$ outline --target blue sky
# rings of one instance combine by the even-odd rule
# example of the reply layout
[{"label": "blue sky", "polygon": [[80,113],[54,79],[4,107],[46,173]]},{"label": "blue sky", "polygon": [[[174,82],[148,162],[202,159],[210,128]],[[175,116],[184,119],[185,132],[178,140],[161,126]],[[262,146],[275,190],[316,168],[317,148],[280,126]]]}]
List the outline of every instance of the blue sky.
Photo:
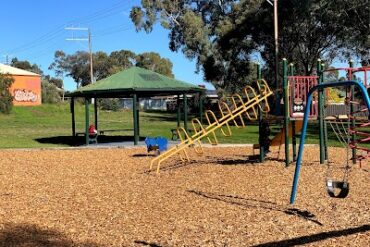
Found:
[{"label": "blue sky", "polygon": [[[66,41],[66,38],[87,36],[85,31],[68,31],[64,28],[69,26],[90,28],[92,33],[92,45],[93,51],[103,51],[109,53],[115,50],[127,49],[139,53],[151,51],[157,52],[163,57],[169,58],[173,63],[173,71],[176,78],[196,84],[204,84],[202,73],[198,74],[195,73],[196,66],[194,61],[189,61],[181,52],[175,53],[170,51],[168,47],[168,31],[157,25],[149,35],[144,32],[137,33],[129,17],[129,13],[132,6],[140,4],[139,0],[107,0],[101,1],[77,0],[37,0],[31,1],[25,0],[17,1],[2,1],[1,6],[2,12],[0,19],[2,33],[0,41],[0,62],[5,63],[7,54],[11,58],[16,57],[21,60],[25,59],[40,66],[44,72],[52,74],[47,68],[53,60],[54,52],[59,49],[69,54],[79,50],[88,50],[87,42]],[[76,85],[71,78],[65,78],[65,88],[69,90],[75,89]]]},{"label": "blue sky", "polygon": [[[173,71],[176,78],[196,84],[204,84],[202,73],[195,74],[195,61],[188,61],[181,52],[175,53],[170,51],[168,47],[168,31],[157,25],[152,33],[136,32],[129,18],[129,13],[132,6],[140,4],[140,0],[106,0],[102,1],[76,0],[19,0],[17,1],[2,1],[0,19],[2,34],[0,40],[0,62],[4,63],[7,55],[11,58],[16,57],[21,60],[25,59],[40,66],[44,72],[52,74],[47,68],[53,60],[54,52],[59,49],[71,54],[78,50],[88,50],[87,42],[66,41],[66,38],[86,36],[86,32],[74,32],[65,30],[65,27],[87,27],[91,29],[93,37],[92,39],[93,51],[103,51],[109,53],[115,50],[127,49],[139,53],[151,51],[157,52],[163,57],[169,58],[173,63]],[[75,89],[76,85],[71,78],[65,78],[65,89],[70,90]],[[335,62],[333,66],[342,67],[348,67],[346,63]]]}]

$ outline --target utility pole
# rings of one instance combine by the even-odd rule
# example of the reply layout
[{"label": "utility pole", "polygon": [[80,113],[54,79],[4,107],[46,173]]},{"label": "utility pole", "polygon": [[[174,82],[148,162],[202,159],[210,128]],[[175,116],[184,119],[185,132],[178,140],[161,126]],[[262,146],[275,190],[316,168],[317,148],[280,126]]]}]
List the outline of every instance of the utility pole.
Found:
[{"label": "utility pole", "polygon": [[276,89],[278,89],[278,75],[279,65],[278,67],[279,61],[278,55],[279,53],[279,49],[278,44],[279,46],[278,39],[278,0],[274,0],[274,5],[273,3],[274,9],[274,32],[275,50],[275,77]]},{"label": "utility pole", "polygon": [[67,30],[78,31],[87,31],[88,33],[88,38],[76,38],[72,36],[72,38],[68,38],[65,40],[70,41],[88,41],[89,45],[90,63],[90,76],[91,84],[95,83],[94,82],[93,73],[93,60],[92,49],[92,45],[91,32],[89,28],[73,27],[68,27],[64,28]]},{"label": "utility pole", "polygon": [[5,61],[3,62],[7,65],[10,65],[10,59],[12,55],[13,57],[13,55],[5,53],[5,54],[1,56],[5,57]]},{"label": "utility pole", "polygon": [[90,61],[90,74],[91,84],[95,83],[94,82],[93,75],[93,63],[92,48],[91,36],[91,32],[89,28],[88,30],[88,41],[89,45]]},{"label": "utility pole", "polygon": [[275,77],[274,75],[276,92],[275,94],[276,104],[276,112],[275,112],[277,115],[280,114],[280,100],[278,88],[279,88],[278,78],[279,64],[279,51],[278,32],[278,0],[266,0],[269,4],[273,6],[274,10],[273,16],[274,20],[274,36],[275,56]]}]

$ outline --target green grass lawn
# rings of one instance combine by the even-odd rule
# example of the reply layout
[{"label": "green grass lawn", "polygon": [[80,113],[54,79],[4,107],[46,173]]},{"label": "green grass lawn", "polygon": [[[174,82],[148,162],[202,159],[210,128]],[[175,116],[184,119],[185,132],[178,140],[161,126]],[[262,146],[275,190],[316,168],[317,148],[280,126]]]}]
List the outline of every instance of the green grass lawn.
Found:
[{"label": "green grass lawn", "polygon": [[[71,139],[71,115],[69,109],[69,104],[52,105],[44,104],[44,105],[33,107],[14,107],[12,113],[9,115],[0,114],[0,124],[1,128],[0,137],[0,148],[23,148],[44,147],[67,146],[71,144],[57,141],[62,137]],[[170,129],[176,128],[176,114],[161,112],[140,112],[140,137],[153,136],[163,136],[169,139],[171,138],[171,133]],[[132,129],[132,111],[121,111],[117,112],[99,111],[99,130],[106,129]],[[220,143],[257,143],[258,139],[258,126],[254,123],[250,123],[245,129],[238,129],[232,126],[233,136],[227,138],[222,136],[218,130],[218,135]],[[77,104],[75,109],[76,115],[76,132],[84,132],[85,121],[84,106]],[[307,143],[318,143],[318,129],[316,125],[310,125],[307,137]],[[107,133],[106,135],[132,136],[132,130],[125,132],[115,132]],[[339,145],[335,140],[335,136],[331,136],[329,140],[329,144],[334,145]],[[93,113],[91,108],[90,121],[93,122]]]}]

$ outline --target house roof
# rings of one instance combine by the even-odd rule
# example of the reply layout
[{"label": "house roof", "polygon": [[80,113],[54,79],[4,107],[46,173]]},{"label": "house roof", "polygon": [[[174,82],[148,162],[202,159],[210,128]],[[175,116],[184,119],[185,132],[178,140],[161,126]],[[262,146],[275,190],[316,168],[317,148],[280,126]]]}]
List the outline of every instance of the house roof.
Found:
[{"label": "house roof", "polygon": [[146,96],[163,95],[182,93],[194,93],[203,91],[204,89],[195,85],[175,79],[167,77],[149,70],[137,67],[132,67],[128,69],[117,73],[111,76],[96,82],[80,88],[68,94],[68,96],[75,97],[118,97],[131,95],[135,93]]},{"label": "house roof", "polygon": [[2,64],[0,62],[0,73],[5,74],[15,75],[26,76],[39,76],[41,75],[32,72],[17,68],[8,65]]}]

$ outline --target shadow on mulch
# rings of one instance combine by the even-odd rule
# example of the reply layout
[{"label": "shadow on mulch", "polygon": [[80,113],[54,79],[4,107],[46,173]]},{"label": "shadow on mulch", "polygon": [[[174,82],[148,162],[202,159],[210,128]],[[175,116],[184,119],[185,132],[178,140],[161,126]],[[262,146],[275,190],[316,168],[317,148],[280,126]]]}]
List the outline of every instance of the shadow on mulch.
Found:
[{"label": "shadow on mulch", "polygon": [[263,209],[267,210],[280,212],[284,213],[288,215],[293,215],[321,226],[324,224],[315,219],[315,215],[306,210],[302,210],[294,208],[285,208],[276,204],[277,203],[267,201],[252,199],[231,195],[225,195],[205,192],[193,190],[188,190],[187,192],[209,199],[221,201],[230,204],[238,206],[245,208],[250,208]]},{"label": "shadow on mulch", "polygon": [[[185,167],[196,164],[198,165],[202,164],[206,164],[227,165],[252,165],[263,164],[259,162],[258,157],[252,156],[246,159],[212,159],[214,160],[210,159],[214,157],[210,156],[205,157],[209,159],[201,161],[197,160],[192,160],[189,162],[184,162],[179,159],[175,164],[168,165],[160,168],[160,172],[179,169]],[[147,170],[142,173],[144,174],[148,174],[152,172],[151,170]],[[142,154],[138,154],[140,155],[132,155],[135,157],[141,157],[145,156]],[[153,168],[156,169],[156,166]]]},{"label": "shadow on mulch", "polygon": [[303,236],[291,239],[266,243],[253,246],[255,247],[259,247],[284,246],[288,247],[292,246],[296,246],[321,241],[326,239],[346,236],[354,234],[363,233],[369,231],[370,231],[370,224],[366,224],[361,226],[357,227],[340,230],[334,230],[332,231],[319,233],[311,235]]},{"label": "shadow on mulch", "polygon": [[[199,162],[195,161],[186,162],[182,162],[180,159],[177,163],[169,165],[162,167],[161,165],[160,172],[168,171],[173,170],[174,170],[189,166],[195,164],[200,164]],[[155,174],[156,176],[156,171],[157,167],[158,166],[154,165],[152,170],[146,170],[142,173],[139,174]]]},{"label": "shadow on mulch", "polygon": [[155,157],[158,156],[153,153],[147,153],[149,154],[146,153],[144,154],[133,154],[132,157]]},{"label": "shadow on mulch", "polygon": [[0,231],[0,247],[21,247],[25,246],[30,247],[70,247],[74,246],[89,247],[101,247],[98,244],[90,242],[85,242],[83,243],[74,241],[70,239],[65,235],[55,230],[42,229],[36,225],[7,223],[3,225],[2,229]]},{"label": "shadow on mulch", "polygon": [[[47,144],[67,145],[70,146],[80,146],[85,145],[85,137],[83,136],[78,136],[74,137],[70,136],[55,136],[53,137],[38,138],[34,139],[34,140],[40,143]],[[113,136],[99,135],[98,138],[98,143],[102,144],[103,143],[108,143],[127,142],[134,142],[134,137],[132,136],[119,136],[121,135]],[[139,141],[144,141],[146,137],[141,137],[140,136]]]},{"label": "shadow on mulch", "polygon": [[134,242],[135,244],[139,244],[143,246],[156,247],[162,247],[162,246],[152,242],[148,242],[140,240],[135,240]]},{"label": "shadow on mulch", "polygon": [[210,164],[229,165],[252,165],[261,164],[263,163],[259,162],[259,156],[257,155],[244,155],[240,157],[245,157],[243,158],[224,158],[218,159],[213,156],[208,155],[208,156],[204,157],[206,158],[206,160],[198,162],[199,164],[201,163]]}]

